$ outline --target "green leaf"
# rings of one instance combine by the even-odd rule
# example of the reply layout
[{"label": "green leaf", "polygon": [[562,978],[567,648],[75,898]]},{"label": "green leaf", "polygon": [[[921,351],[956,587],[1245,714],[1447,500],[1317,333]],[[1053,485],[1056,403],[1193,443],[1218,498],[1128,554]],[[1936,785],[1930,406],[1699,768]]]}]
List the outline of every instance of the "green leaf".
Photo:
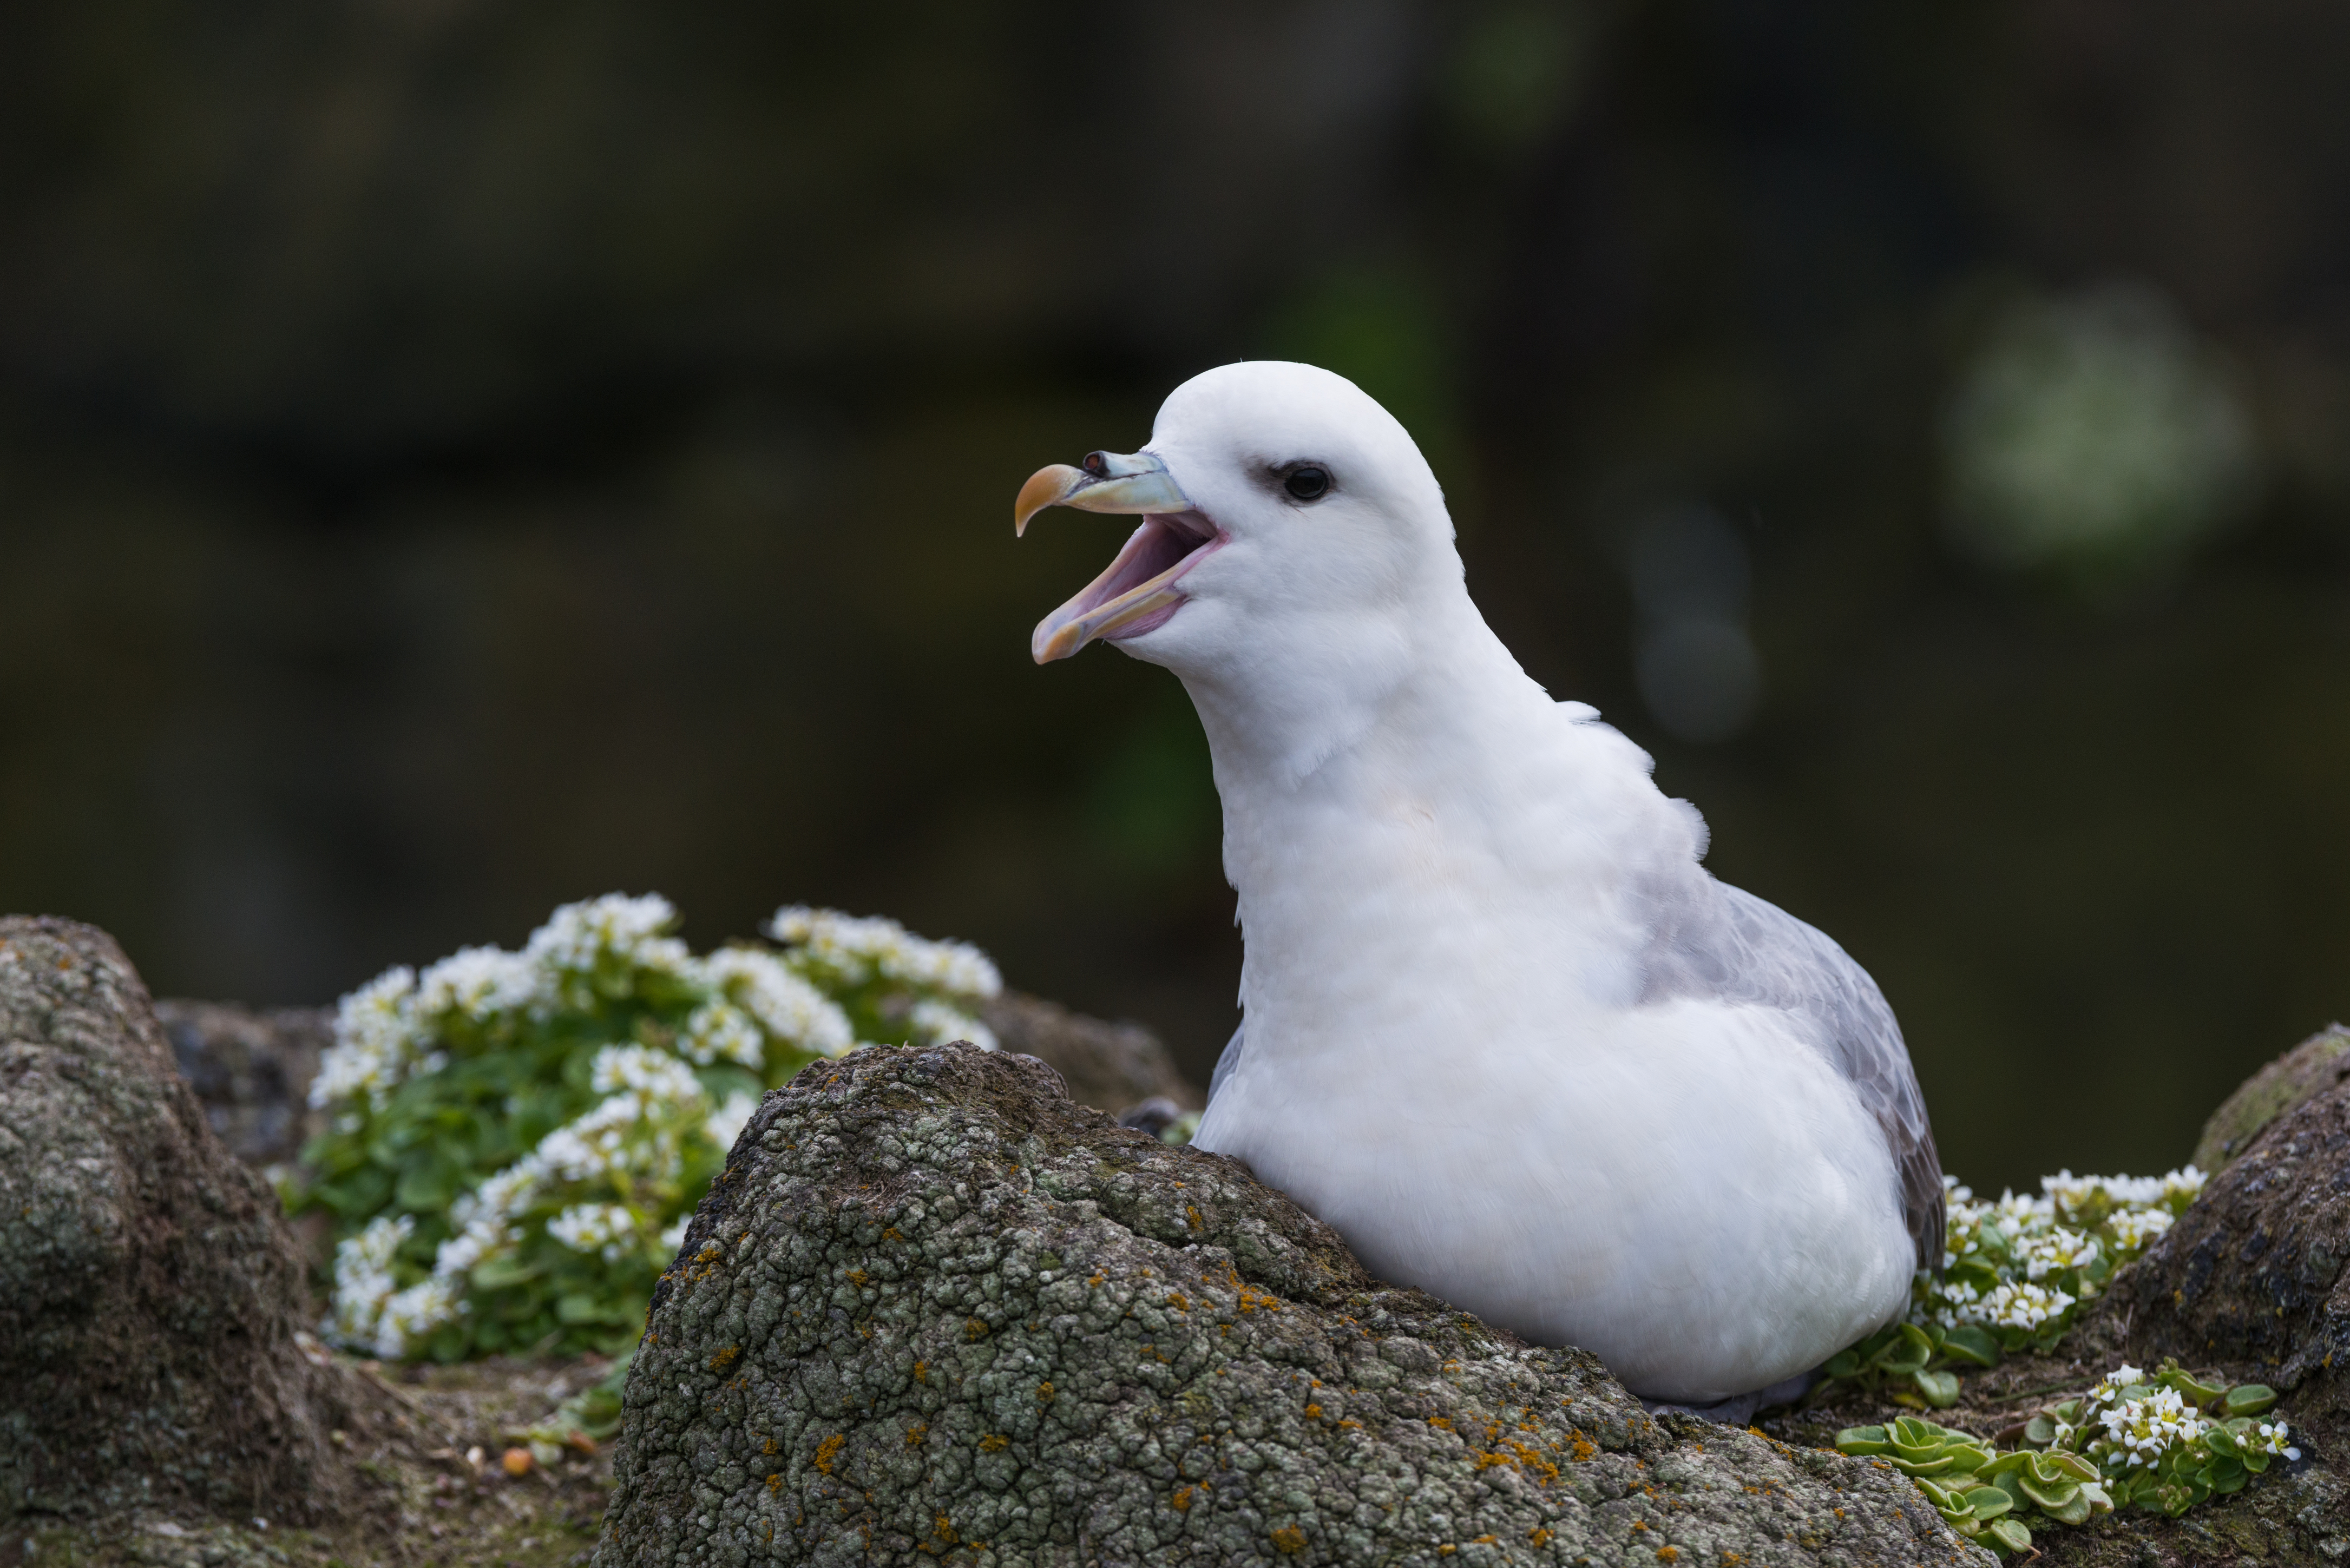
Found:
[{"label": "green leaf", "polygon": [[2009,1492],[2001,1488],[1986,1486],[1971,1489],[1962,1495],[1973,1517],[1980,1521],[1987,1521],[2010,1512],[2016,1505]]},{"label": "green leaf", "polygon": [[1944,1331],[1940,1345],[1943,1354],[1986,1368],[1997,1366],[2002,1353],[1998,1340],[1981,1325],[1962,1324]]},{"label": "green leaf", "polygon": [[1947,1407],[1956,1404],[1960,1396],[1960,1380],[1954,1373],[1920,1369],[1912,1373],[1912,1378],[1918,1391],[1929,1406],[1939,1408]]},{"label": "green leaf", "polygon": [[2017,1520],[2011,1518],[2003,1518],[1988,1524],[1984,1533],[2010,1552],[2021,1552],[2030,1550],[2032,1542],[2031,1532]]},{"label": "green leaf", "polygon": [[2274,1406],[2279,1397],[2274,1389],[2263,1385],[2247,1384],[2229,1388],[2222,1399],[2222,1408],[2226,1416],[2249,1417],[2263,1413]]}]

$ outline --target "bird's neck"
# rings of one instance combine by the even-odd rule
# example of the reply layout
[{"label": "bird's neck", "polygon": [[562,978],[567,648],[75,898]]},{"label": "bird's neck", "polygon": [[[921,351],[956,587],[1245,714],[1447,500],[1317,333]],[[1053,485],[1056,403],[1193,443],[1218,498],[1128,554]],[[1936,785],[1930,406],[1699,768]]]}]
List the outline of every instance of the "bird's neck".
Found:
[{"label": "bird's neck", "polygon": [[1519,668],[1463,595],[1442,618],[1420,615],[1399,658],[1380,659],[1381,640],[1358,641],[1313,701],[1187,680],[1208,735],[1224,815],[1226,872],[1237,892],[1245,943],[1243,993],[1253,1042],[1263,1028],[1302,1046],[1308,1035],[1359,1037],[1368,1014],[1400,1025],[1396,979],[1436,963],[1484,973],[1502,951],[1540,953],[1541,979],[1501,989],[1534,1007],[1565,1008],[1631,985],[1635,961],[1623,942],[1624,868],[1646,863],[1693,865],[1689,825],[1655,789],[1640,751],[1607,726],[1577,722],[1589,711],[1563,708]]}]

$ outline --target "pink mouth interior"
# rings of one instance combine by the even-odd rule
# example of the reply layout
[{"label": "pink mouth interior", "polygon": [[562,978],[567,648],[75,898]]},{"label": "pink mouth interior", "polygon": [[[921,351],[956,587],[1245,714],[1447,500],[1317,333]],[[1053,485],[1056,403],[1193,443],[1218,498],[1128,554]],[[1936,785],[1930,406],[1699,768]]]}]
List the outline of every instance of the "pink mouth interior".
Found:
[{"label": "pink mouth interior", "polygon": [[[1163,575],[1194,565],[1223,542],[1222,536],[1202,519],[1192,514],[1149,514],[1107,569],[1067,607],[1068,618],[1077,618]],[[1169,605],[1107,635],[1110,641],[1139,636],[1165,623],[1180,606]]]}]

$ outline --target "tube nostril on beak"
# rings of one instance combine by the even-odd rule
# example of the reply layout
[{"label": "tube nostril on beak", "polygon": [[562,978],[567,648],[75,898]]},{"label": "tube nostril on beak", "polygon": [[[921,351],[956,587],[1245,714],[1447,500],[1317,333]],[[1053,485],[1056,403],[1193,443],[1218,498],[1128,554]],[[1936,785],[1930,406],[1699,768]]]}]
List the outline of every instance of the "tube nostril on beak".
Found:
[{"label": "tube nostril on beak", "polygon": [[1080,465],[1087,473],[1097,479],[1107,477],[1109,472],[1108,454],[1099,450],[1087,453]]}]

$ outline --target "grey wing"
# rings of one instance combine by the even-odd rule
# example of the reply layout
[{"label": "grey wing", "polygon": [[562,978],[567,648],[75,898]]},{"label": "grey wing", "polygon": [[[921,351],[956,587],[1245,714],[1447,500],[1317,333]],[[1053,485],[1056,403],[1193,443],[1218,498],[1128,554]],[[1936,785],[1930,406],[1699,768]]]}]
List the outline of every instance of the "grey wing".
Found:
[{"label": "grey wing", "polygon": [[1943,1178],[1922,1096],[1898,1023],[1875,981],[1827,936],[1766,901],[1702,874],[1711,900],[1692,886],[1678,890],[1681,897],[1659,903],[1659,913],[1677,909],[1679,916],[1659,920],[1650,952],[1647,990],[1649,999],[1692,995],[1777,1006],[1808,1023],[1813,1043],[1852,1086],[1884,1133],[1896,1167],[1900,1199],[1919,1268],[1939,1272],[1944,1249]]},{"label": "grey wing", "polygon": [[1245,1031],[1245,1018],[1222,1050],[1212,1071],[1208,1091],[1208,1102],[1211,1105],[1217,1093],[1238,1064],[1243,1054]]}]

